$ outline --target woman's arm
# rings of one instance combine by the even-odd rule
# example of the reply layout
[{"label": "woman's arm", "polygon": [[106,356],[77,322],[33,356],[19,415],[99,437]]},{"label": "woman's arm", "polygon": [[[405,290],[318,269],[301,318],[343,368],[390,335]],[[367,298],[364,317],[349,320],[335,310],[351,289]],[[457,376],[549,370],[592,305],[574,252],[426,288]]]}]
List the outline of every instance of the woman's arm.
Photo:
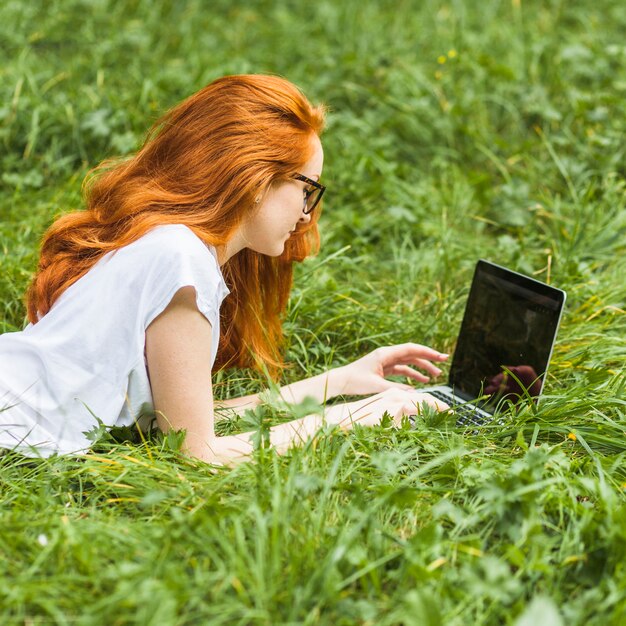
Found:
[{"label": "woman's arm", "polygon": [[[340,395],[365,395],[378,393],[391,389],[414,390],[410,385],[388,380],[388,376],[403,376],[424,383],[430,380],[428,376],[417,371],[412,366],[418,367],[434,377],[441,375],[441,370],[430,361],[441,362],[447,359],[448,355],[419,344],[407,343],[404,344],[379,348],[350,364],[330,370],[319,375],[281,387],[278,391],[286,402],[296,404],[302,402],[305,397],[313,397],[319,404]],[[221,401],[220,405],[239,411],[255,407],[259,402],[259,393],[247,396]]]},{"label": "woman's arm", "polygon": [[[338,369],[337,369],[278,388],[278,390],[283,400],[290,404],[298,404],[308,397],[314,398],[320,404],[327,400],[343,393]],[[260,394],[251,394],[249,395],[216,401],[217,408],[227,408],[242,414],[245,410],[253,408],[260,403]]]},{"label": "woman's arm", "polygon": [[[247,458],[253,450],[252,433],[217,437],[214,428],[214,408],[209,360],[206,356],[211,353],[212,333],[211,325],[197,309],[195,291],[191,286],[178,291],[164,312],[152,322],[146,331],[146,355],[152,392],[159,428],[166,433],[170,428],[186,430],[184,450],[191,455],[212,463],[230,463]],[[284,452],[293,443],[305,440],[316,433],[324,422],[338,424],[344,428],[351,428],[354,423],[368,425],[377,424],[386,411],[399,421],[403,415],[417,412],[420,404],[425,402],[444,409],[426,394],[394,388],[390,388],[384,392],[357,402],[329,407],[325,417],[312,415],[273,427],[270,431],[270,441],[278,452]],[[313,395],[328,387],[322,376],[295,383],[295,391],[289,391],[293,401],[298,401],[299,396]]]},{"label": "woman's arm", "polygon": [[330,370],[320,375],[281,387],[281,395],[286,402],[298,403],[308,396],[313,397],[319,402],[341,395],[371,395],[394,389],[415,390],[411,385],[388,380],[387,376],[403,376],[419,382],[428,382],[430,377],[415,370],[413,365],[436,377],[441,374],[441,370],[430,361],[444,362],[449,356],[424,346],[412,342],[398,345],[378,348],[365,356],[347,365]]},{"label": "woman's arm", "polygon": [[[163,313],[153,321],[146,331],[146,355],[154,404],[159,428],[166,433],[171,428],[186,431],[184,450],[191,455],[213,463],[226,463],[247,457],[253,450],[252,433],[219,437],[215,434],[210,364],[207,355],[211,353],[212,333],[211,325],[197,309],[195,291],[191,286],[179,290]],[[287,449],[291,442],[298,439],[305,440],[320,428],[322,421],[321,416],[309,416],[295,422],[274,427],[271,432],[271,442],[280,451]]]}]

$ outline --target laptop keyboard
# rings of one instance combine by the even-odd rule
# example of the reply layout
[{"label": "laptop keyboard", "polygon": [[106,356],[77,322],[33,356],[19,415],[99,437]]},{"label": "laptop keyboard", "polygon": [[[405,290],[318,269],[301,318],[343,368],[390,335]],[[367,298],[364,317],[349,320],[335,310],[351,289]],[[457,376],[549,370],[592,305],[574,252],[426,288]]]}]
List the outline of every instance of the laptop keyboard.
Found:
[{"label": "laptop keyboard", "polygon": [[474,425],[479,426],[484,424],[490,420],[491,416],[487,415],[480,411],[473,405],[469,403],[461,403],[455,396],[436,390],[429,390],[428,393],[434,397],[446,403],[454,412],[457,418],[457,426],[465,426]]}]

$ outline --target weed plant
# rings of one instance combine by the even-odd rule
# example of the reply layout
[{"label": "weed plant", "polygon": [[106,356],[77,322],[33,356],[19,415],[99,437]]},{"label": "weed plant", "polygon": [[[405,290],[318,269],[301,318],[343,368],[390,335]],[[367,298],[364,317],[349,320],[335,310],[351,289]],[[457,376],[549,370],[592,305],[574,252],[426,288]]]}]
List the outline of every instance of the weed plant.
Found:
[{"label": "weed plant", "polygon": [[[319,255],[299,266],[286,323],[289,382],[355,358],[379,345],[412,340],[452,352],[473,265],[485,257],[566,289],[570,296],[541,405],[524,407],[502,425],[466,433],[444,418],[426,414],[415,429],[380,427],[343,434],[329,429],[280,458],[260,444],[253,460],[234,469],[215,469],[180,455],[177,435],[140,437],[133,431],[104,434],[85,457],[30,460],[11,453],[0,456],[0,622],[4,624],[419,624],[614,625],[626,623],[626,416],[624,361],[626,354],[625,234],[626,9],[619,0],[347,1],[191,0],[3,0],[0,17],[0,332],[16,331],[25,324],[22,296],[35,265],[40,237],[56,215],[80,206],[80,183],[86,171],[105,157],[132,153],[158,114],[220,75],[245,72],[278,72],[300,85],[310,98],[330,106],[324,178],[329,189],[321,222],[323,246]],[[228,396],[262,388],[263,379],[239,370],[215,375],[216,394]],[[259,429],[291,415],[265,407],[242,419],[222,419],[221,432]]]}]

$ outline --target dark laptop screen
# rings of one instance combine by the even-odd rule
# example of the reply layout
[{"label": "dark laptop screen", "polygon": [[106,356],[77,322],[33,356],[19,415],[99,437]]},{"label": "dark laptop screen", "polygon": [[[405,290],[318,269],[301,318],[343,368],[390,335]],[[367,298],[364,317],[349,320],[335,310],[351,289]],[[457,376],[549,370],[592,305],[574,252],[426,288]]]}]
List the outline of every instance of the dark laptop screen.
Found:
[{"label": "dark laptop screen", "polygon": [[450,384],[456,393],[467,400],[489,395],[486,409],[493,410],[502,399],[515,401],[526,395],[523,388],[534,398],[540,394],[547,369],[565,297],[564,292],[527,277],[484,261],[478,261],[450,371]]}]

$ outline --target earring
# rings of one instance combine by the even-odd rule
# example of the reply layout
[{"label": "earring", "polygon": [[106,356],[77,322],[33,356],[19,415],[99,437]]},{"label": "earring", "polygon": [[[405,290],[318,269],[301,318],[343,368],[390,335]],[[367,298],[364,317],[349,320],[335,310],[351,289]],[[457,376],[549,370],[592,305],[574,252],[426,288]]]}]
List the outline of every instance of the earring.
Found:
[{"label": "earring", "polygon": [[261,201],[261,197],[260,195],[256,197],[254,202],[256,203],[254,204],[259,204]]}]

